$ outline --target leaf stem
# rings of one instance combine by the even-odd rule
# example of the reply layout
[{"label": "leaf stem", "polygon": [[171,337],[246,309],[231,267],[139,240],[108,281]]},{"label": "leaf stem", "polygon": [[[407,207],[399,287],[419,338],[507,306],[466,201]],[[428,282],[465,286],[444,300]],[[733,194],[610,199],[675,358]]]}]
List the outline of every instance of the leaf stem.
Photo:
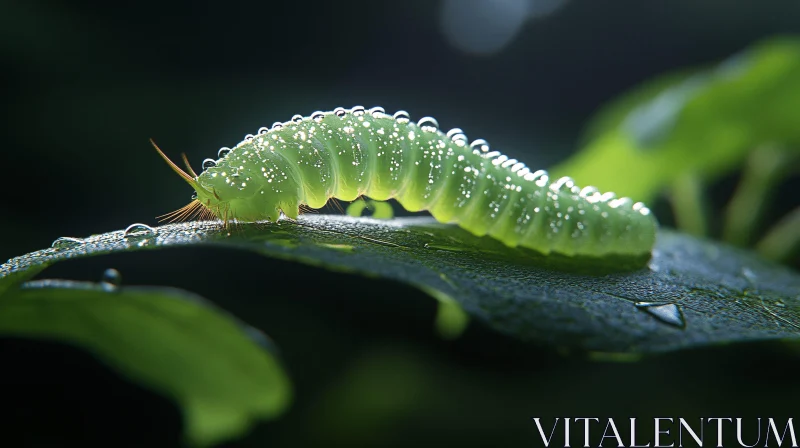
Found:
[{"label": "leaf stem", "polygon": [[703,183],[700,177],[693,173],[688,173],[681,176],[672,183],[670,199],[675,217],[677,227],[683,231],[698,236],[706,236],[708,233],[707,202],[704,191]]},{"label": "leaf stem", "polygon": [[726,207],[722,239],[734,245],[745,246],[750,243],[754,230],[769,204],[767,199],[776,186],[789,171],[790,163],[793,156],[785,148],[774,145],[764,145],[752,151],[743,169],[743,175],[732,198]]},{"label": "leaf stem", "polygon": [[798,249],[800,249],[800,207],[797,207],[788,214],[768,231],[765,237],[756,245],[756,250],[764,257],[776,261],[782,261],[787,259]]}]

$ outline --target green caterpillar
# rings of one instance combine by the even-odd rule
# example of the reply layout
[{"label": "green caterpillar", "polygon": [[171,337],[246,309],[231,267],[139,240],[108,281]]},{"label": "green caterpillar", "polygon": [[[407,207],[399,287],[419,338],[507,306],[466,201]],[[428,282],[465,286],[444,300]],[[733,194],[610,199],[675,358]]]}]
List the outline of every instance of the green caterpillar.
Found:
[{"label": "green caterpillar", "polygon": [[657,222],[646,206],[626,198],[616,199],[613,193],[602,194],[592,187],[580,188],[567,176],[551,182],[545,170],[532,172],[522,163],[491,150],[484,140],[469,141],[459,128],[442,134],[435,119],[426,117],[413,124],[404,110],[388,116],[381,107],[366,110],[359,106],[347,110],[340,107],[330,112],[316,112],[307,117],[297,115],[287,122],[260,129],[256,135],[249,135],[232,149],[221,148],[218,160],[206,159],[203,172],[192,176],[181,170],[156,147],[161,155],[196,191],[196,197],[189,205],[166,216],[181,219],[196,215],[242,221],[277,220],[282,214],[295,219],[303,207],[321,209],[331,197],[351,202],[362,195],[381,201],[394,198],[408,211],[428,210],[439,222],[456,224],[476,235],[489,235],[512,247],[520,246],[544,253],[597,257],[609,255],[638,256],[649,254],[654,244]]}]

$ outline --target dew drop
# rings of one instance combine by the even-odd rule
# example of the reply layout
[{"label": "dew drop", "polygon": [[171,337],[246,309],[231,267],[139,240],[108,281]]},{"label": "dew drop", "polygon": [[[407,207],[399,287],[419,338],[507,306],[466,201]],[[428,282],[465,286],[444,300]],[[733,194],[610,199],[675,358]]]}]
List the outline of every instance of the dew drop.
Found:
[{"label": "dew drop", "polygon": [[550,185],[550,189],[554,192],[560,192],[561,188],[565,187],[569,190],[574,185],[574,181],[568,176],[565,176],[558,179]]},{"label": "dew drop", "polygon": [[271,127],[272,132],[273,131],[277,131],[282,129],[283,128],[283,124],[280,122],[274,122]]},{"label": "dew drop", "polygon": [[322,121],[324,117],[324,112],[320,111],[315,111],[310,116],[312,120],[318,123]]},{"label": "dew drop", "polygon": [[385,109],[379,106],[377,106],[368,110],[369,114],[374,118],[380,118],[384,116],[385,114]]},{"label": "dew drop", "polygon": [[145,224],[136,223],[127,227],[124,231],[123,238],[135,238],[146,237],[154,235],[158,232],[153,228]]},{"label": "dew drop", "polygon": [[355,106],[351,109],[351,113],[355,116],[360,116],[364,115],[365,111],[365,108],[362,106]]},{"label": "dew drop", "polygon": [[410,121],[410,117],[409,113],[403,110],[402,110],[395,112],[392,117],[397,121],[400,123],[407,123]]},{"label": "dew drop", "polygon": [[638,302],[634,304],[637,308],[646,312],[660,321],[683,329],[686,325],[681,309],[674,303],[667,304],[647,302]]},{"label": "dew drop", "polygon": [[748,267],[744,267],[740,269],[743,276],[744,276],[746,280],[752,284],[756,283],[758,279],[757,275]]},{"label": "dew drop", "polygon": [[469,145],[471,150],[479,150],[484,153],[486,153],[490,151],[490,147],[487,141],[483,139],[476,139]]},{"label": "dew drop", "polygon": [[338,107],[334,109],[333,112],[337,117],[344,117],[346,114],[346,110],[342,107]]},{"label": "dew drop", "polygon": [[451,139],[458,135],[464,135],[464,132],[459,128],[451,128],[446,134],[447,137]]},{"label": "dew drop", "polygon": [[84,240],[78,238],[68,237],[60,237],[53,241],[51,248],[62,249],[66,249],[76,247],[85,244]]},{"label": "dew drop", "polygon": [[587,186],[582,189],[579,194],[580,197],[587,198],[596,194],[599,194],[599,190],[595,187],[591,186]]},{"label": "dew drop", "polygon": [[219,159],[226,157],[231,151],[231,149],[227,147],[223,147],[219,149],[218,154],[218,158],[221,158]]},{"label": "dew drop", "polygon": [[249,141],[253,140],[254,136],[253,134],[246,134],[244,138],[245,141]]},{"label": "dew drop", "polygon": [[216,162],[214,159],[208,158],[203,161],[202,166],[203,170],[207,170],[208,169],[216,166]]},{"label": "dew drop", "polygon": [[417,123],[418,126],[421,127],[433,128],[433,130],[438,130],[439,128],[439,124],[438,122],[435,118],[428,116],[421,118]]},{"label": "dew drop", "polygon": [[269,129],[270,128],[264,127],[260,127],[258,130],[258,134],[260,135],[264,135],[264,134],[268,133]]},{"label": "dew drop", "polygon": [[616,194],[613,192],[606,192],[601,195],[599,199],[600,202],[608,202],[612,200],[616,199]]},{"label": "dew drop", "polygon": [[299,114],[295,114],[291,119],[292,122],[297,123],[302,123],[303,119],[303,116]]},{"label": "dew drop", "polygon": [[100,285],[104,291],[111,292],[117,289],[120,285],[122,280],[120,272],[118,270],[111,268],[104,270]]}]

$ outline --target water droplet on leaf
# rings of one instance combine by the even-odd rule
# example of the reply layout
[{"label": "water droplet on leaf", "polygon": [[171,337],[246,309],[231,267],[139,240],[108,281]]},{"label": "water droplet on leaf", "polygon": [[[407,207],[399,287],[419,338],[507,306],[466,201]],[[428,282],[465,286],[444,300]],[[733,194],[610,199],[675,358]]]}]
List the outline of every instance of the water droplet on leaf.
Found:
[{"label": "water droplet on leaf", "polygon": [[109,268],[104,271],[101,282],[101,286],[103,290],[111,292],[117,289],[121,283],[121,275],[119,271],[113,268]]},{"label": "water droplet on leaf", "polygon": [[681,328],[684,328],[686,324],[682,313],[680,307],[673,303],[668,304],[645,302],[637,302],[635,305],[637,308],[646,312],[662,322]]},{"label": "water droplet on leaf", "polygon": [[79,246],[85,244],[84,240],[78,238],[68,237],[60,237],[53,241],[51,248],[61,249],[65,249]]},{"label": "water droplet on leaf", "polygon": [[123,237],[126,238],[137,238],[153,236],[158,232],[153,228],[145,224],[136,223],[127,227],[124,232]]}]

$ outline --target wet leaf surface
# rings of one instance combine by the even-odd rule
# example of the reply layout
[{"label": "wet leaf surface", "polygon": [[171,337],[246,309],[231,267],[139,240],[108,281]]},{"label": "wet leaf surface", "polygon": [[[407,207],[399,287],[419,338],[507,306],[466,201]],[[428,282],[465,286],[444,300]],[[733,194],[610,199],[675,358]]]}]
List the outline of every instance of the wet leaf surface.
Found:
[{"label": "wet leaf surface", "polygon": [[618,260],[558,261],[557,257],[544,257],[527,250],[509,248],[490,238],[474,236],[456,226],[439,224],[428,218],[403,218],[386,221],[342,216],[305,215],[297,222],[239,224],[228,234],[218,222],[196,222],[168,225],[135,233],[120,231],[93,236],[67,247],[50,248],[11,260],[0,268],[0,285],[8,285],[29,278],[51,263],[66,259],[115,252],[203,244],[222,245],[256,251],[262,254],[343,271],[400,281],[458,302],[469,315],[506,334],[529,341],[582,350],[608,352],[657,352],[710,344],[800,336],[800,276],[789,269],[767,262],[748,252],[662,229],[652,258],[644,267],[614,273]]}]

